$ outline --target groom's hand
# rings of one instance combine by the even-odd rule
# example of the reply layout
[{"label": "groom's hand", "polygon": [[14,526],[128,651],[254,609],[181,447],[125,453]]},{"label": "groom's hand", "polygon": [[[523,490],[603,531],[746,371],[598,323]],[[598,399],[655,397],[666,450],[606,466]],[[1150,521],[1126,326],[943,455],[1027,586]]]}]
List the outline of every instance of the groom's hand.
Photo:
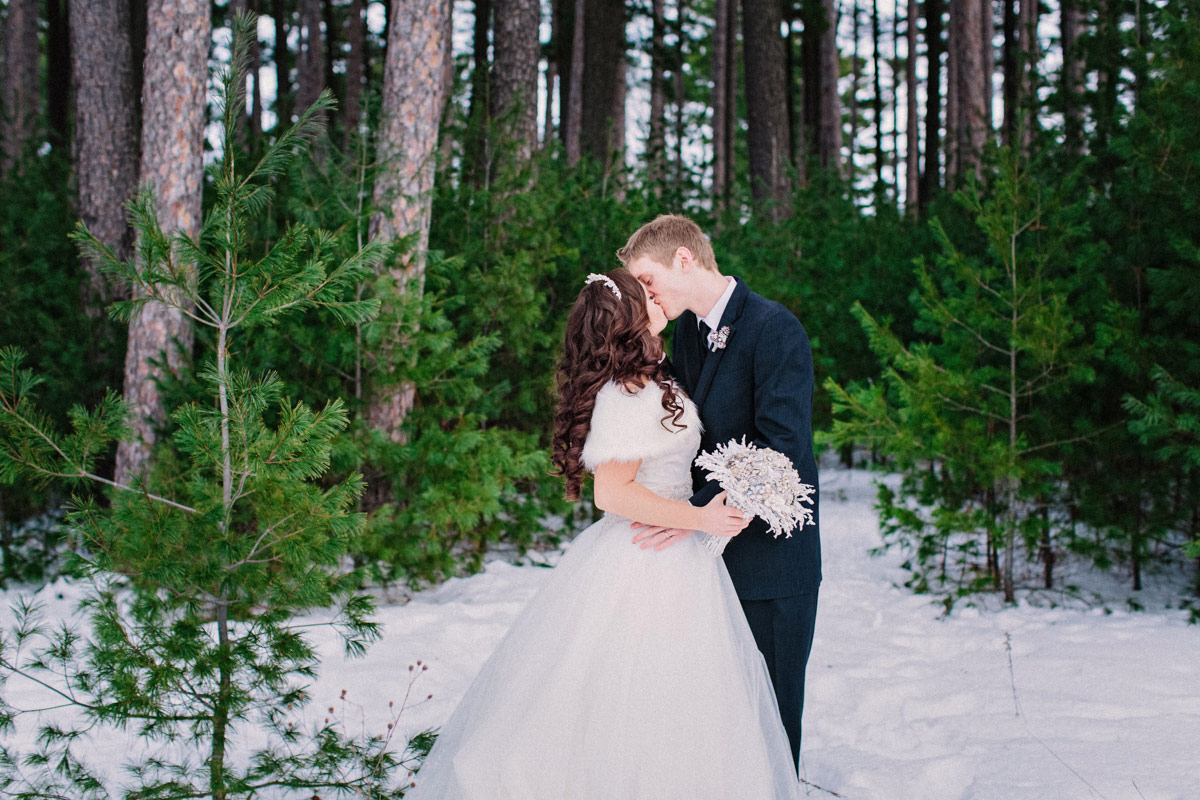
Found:
[{"label": "groom's hand", "polygon": [[657,551],[664,549],[692,535],[696,531],[673,528],[666,528],[659,526],[650,526],[643,523],[635,522],[629,527],[639,531],[632,539],[634,544],[640,544],[642,550],[652,548]]}]

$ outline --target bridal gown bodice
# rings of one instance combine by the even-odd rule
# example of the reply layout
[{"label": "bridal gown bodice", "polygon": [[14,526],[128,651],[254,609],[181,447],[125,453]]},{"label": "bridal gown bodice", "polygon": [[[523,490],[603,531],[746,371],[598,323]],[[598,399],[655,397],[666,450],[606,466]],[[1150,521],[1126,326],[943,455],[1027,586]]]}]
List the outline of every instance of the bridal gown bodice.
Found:
[{"label": "bridal gown bodice", "polygon": [[636,481],[659,495],[672,499],[683,499],[691,496],[691,465],[699,447],[702,429],[695,405],[678,390],[678,395],[684,410],[677,423],[673,413],[662,406],[663,389],[652,384],[634,393],[611,382],[600,390],[593,410],[590,430],[581,455],[584,466],[593,471],[601,462],[640,460]]},{"label": "bridal gown bodice", "polygon": [[[765,664],[757,649],[722,559],[711,556],[695,535],[657,553],[633,545],[630,521],[607,513],[574,539],[542,590],[530,602],[495,649],[445,725],[405,800],[796,800],[799,784]],[[663,421],[662,390],[654,383],[634,393],[610,383],[599,392],[581,460],[590,469],[605,461],[641,461],[636,480],[661,496],[681,500],[691,495],[690,467],[700,441],[700,424],[694,405],[685,399],[682,428]]]}]

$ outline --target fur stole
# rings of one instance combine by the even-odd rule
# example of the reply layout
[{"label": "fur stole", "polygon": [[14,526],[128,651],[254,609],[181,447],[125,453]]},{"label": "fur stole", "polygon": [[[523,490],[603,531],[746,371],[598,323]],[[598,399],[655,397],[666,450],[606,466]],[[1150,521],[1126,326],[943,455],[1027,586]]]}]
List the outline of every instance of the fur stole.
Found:
[{"label": "fur stole", "polygon": [[696,410],[689,400],[684,399],[684,413],[679,422],[688,428],[677,428],[668,418],[664,426],[662,420],[668,413],[662,406],[663,389],[652,381],[636,392],[631,392],[611,380],[598,391],[591,419],[589,433],[581,454],[581,460],[586,469],[594,472],[596,465],[609,461],[644,461],[663,455],[678,445],[677,436],[694,427],[699,430],[700,423]]}]

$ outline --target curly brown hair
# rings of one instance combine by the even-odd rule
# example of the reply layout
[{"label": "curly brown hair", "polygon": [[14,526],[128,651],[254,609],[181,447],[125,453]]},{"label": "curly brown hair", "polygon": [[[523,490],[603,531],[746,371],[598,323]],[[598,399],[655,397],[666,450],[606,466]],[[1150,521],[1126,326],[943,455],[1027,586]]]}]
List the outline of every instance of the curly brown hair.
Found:
[{"label": "curly brown hair", "polygon": [[634,276],[622,267],[606,273],[621,291],[620,299],[604,281],[597,281],[585,286],[571,308],[567,322],[563,352],[557,368],[558,403],[552,446],[553,475],[564,477],[567,500],[578,500],[584,472],[581,453],[589,432],[591,417],[599,390],[610,381],[629,386],[643,386],[652,380],[663,389],[662,407],[666,413],[660,422],[667,430],[686,428],[680,421],[684,412],[683,399],[662,364],[662,340],[650,332],[650,318],[645,306],[644,289]]}]

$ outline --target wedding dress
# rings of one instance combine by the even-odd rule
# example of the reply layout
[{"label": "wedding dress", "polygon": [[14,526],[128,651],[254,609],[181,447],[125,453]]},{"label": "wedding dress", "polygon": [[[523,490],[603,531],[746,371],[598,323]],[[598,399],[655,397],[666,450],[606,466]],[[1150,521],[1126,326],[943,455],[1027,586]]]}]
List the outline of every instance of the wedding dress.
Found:
[{"label": "wedding dress", "polygon": [[[695,535],[658,552],[636,547],[627,519],[607,514],[576,537],[541,591],[529,603],[484,666],[445,726],[407,796],[407,800],[791,800],[798,796],[798,780],[765,663],[757,648],[722,560],[709,554]],[[685,499],[691,495],[690,465],[700,444],[700,424],[694,404],[685,399],[684,430],[673,433],[663,428],[662,389],[653,383],[634,394],[610,382],[598,395],[582,460],[590,470],[603,461],[641,460],[636,480],[666,498]]]}]

